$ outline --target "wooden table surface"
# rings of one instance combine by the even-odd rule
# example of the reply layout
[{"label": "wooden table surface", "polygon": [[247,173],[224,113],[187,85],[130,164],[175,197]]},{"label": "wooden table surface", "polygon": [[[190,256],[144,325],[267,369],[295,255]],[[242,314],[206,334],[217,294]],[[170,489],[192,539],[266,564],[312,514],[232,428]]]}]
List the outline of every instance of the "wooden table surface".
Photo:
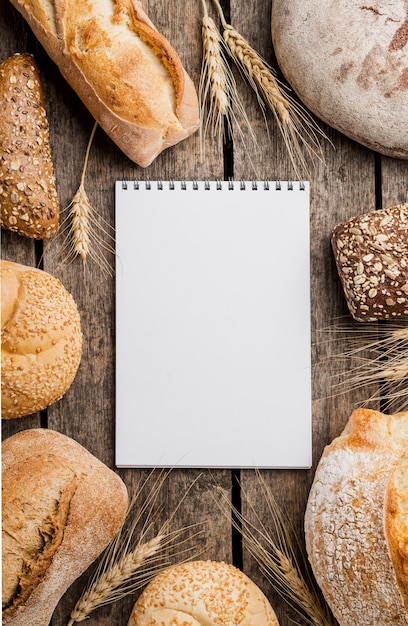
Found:
[{"label": "wooden table surface", "polygon": [[[348,314],[328,240],[333,227],[339,222],[363,212],[407,201],[408,162],[379,156],[321,123],[335,147],[323,142],[326,164],[317,163],[311,177],[311,246],[313,397],[313,468],[309,470],[278,470],[261,472],[265,482],[287,513],[300,537],[305,506],[315,467],[325,446],[341,432],[353,408],[365,398],[365,390],[333,396],[333,381],[347,365],[334,357],[343,347],[323,330]],[[71,264],[58,264],[58,254],[64,238],[58,237],[48,246],[2,231],[2,257],[42,268],[58,277],[72,294],[80,310],[84,339],[83,357],[74,383],[64,397],[42,413],[3,423],[3,438],[23,429],[42,426],[57,430],[73,438],[110,466],[114,467],[115,384],[114,279],[89,260],[84,280],[83,262],[77,259]],[[222,179],[233,176],[236,180],[251,178],[250,157],[260,179],[291,180],[294,175],[285,147],[271,116],[268,116],[269,138],[262,114],[251,90],[240,80],[239,85],[253,130],[262,149],[249,155],[238,141],[224,149],[216,140],[207,141],[205,161],[201,160],[198,133],[162,154],[144,170],[127,159],[98,127],[93,143],[86,180],[86,187],[91,203],[110,224],[114,219],[114,181],[118,179]],[[244,570],[265,592],[275,609],[282,626],[288,626],[293,613],[275,593],[215,500],[218,488],[239,507],[248,519],[255,519],[246,501],[249,497],[260,522],[269,527],[270,518],[258,479],[252,470],[233,471],[225,470],[180,470],[171,473],[159,496],[157,523],[169,516],[179,503],[180,495],[196,480],[177,513],[174,523],[177,527],[196,523],[203,524],[203,532],[194,542],[202,558],[233,562]],[[33,53],[39,66],[45,95],[50,131],[54,166],[61,208],[67,206],[78,187],[87,142],[93,127],[93,119],[52,63],[21,17],[6,0],[1,0],[0,23],[1,59],[23,50]],[[144,4],[151,19],[177,50],[187,71],[198,86],[201,61],[201,3],[197,0],[145,0]],[[269,62],[274,63],[270,32],[271,0],[230,0],[230,21]],[[88,621],[89,626],[126,625],[135,597],[133,595],[115,604],[97,610]],[[63,626],[87,579],[88,572],[76,581],[59,603],[52,621],[53,626]],[[132,495],[148,472],[130,469],[119,471]],[[287,412],[291,411],[291,396],[286,398]]]}]

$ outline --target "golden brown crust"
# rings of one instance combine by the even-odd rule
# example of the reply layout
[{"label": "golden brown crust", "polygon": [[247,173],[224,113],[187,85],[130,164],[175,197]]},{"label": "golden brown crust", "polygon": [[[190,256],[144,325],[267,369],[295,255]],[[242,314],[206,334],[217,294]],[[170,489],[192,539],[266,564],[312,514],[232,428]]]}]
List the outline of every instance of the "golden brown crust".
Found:
[{"label": "golden brown crust", "polygon": [[239,626],[279,626],[277,618],[270,604],[259,588],[248,577],[235,567],[224,562],[208,561],[194,561],[171,567],[160,574],[149,584],[136,602],[127,626],[203,626],[209,624],[220,626],[228,626],[232,624]]},{"label": "golden brown crust", "polygon": [[408,614],[408,447],[401,456],[389,479],[386,492],[384,514],[385,531],[390,555],[397,577],[400,591]]},{"label": "golden brown crust", "polygon": [[39,239],[49,238],[56,232],[59,222],[59,208],[50,149],[49,130],[39,72],[33,57],[28,54],[17,54],[0,63],[0,107],[2,112],[0,122],[0,223],[2,227],[27,237]]},{"label": "golden brown crust", "polygon": [[34,0],[32,4],[26,0],[12,0],[12,4],[18,9],[61,72],[104,130],[128,157],[143,167],[147,167],[161,151],[187,137],[197,129],[199,124],[197,95],[193,83],[183,68],[179,58],[169,42],[157,31],[137,0],[94,0],[71,2],[64,0]]},{"label": "golden brown crust", "polygon": [[3,612],[3,625],[8,626],[43,626],[47,624],[59,599],[71,583],[93,562],[119,530],[126,513],[128,500],[126,487],[118,476],[76,442],[66,436],[51,430],[33,429],[20,432],[2,443],[3,498],[3,606],[9,607]]},{"label": "golden brown crust", "polygon": [[1,304],[2,326],[1,368],[2,410],[2,417],[6,419],[22,417],[43,409],[60,398],[67,390],[73,381],[80,362],[82,351],[82,337],[79,312],[73,299],[58,279],[43,271],[11,262],[2,260],[0,264],[2,297]]},{"label": "golden brown crust", "polygon": [[384,522],[386,492],[390,477],[408,447],[408,412],[394,415],[386,415],[376,411],[360,409],[353,412],[343,434],[326,447],[318,466],[308,500],[305,518],[305,533],[308,556],[317,581],[340,626],[371,626],[375,624],[392,624],[396,626],[408,626],[408,613],[401,597],[399,575],[390,558]]}]

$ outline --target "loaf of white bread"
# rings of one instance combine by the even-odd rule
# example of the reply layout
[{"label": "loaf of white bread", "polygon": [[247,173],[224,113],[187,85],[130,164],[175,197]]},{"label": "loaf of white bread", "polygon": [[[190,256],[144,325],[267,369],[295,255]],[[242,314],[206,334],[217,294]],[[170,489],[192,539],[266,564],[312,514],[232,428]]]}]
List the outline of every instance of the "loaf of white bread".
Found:
[{"label": "loaf of white bread", "polygon": [[88,568],[118,532],[124,520],[128,504],[127,488],[117,475],[78,443],[66,436],[48,429],[32,429],[19,432],[2,443],[2,499],[3,515],[2,538],[2,611],[4,626],[47,626],[60,598],[73,581]]},{"label": "loaf of white bread", "polygon": [[211,625],[227,626],[279,626],[276,615],[266,597],[256,584],[241,571],[233,566],[221,561],[194,561],[170,567],[153,579],[138,598],[127,626],[207,626]]},{"label": "loaf of white bread", "polygon": [[326,448],[318,465],[308,501],[305,519],[306,546],[315,577],[334,615],[340,626],[407,626],[408,622],[408,412],[391,415],[365,409],[359,409],[353,412],[343,433]]},{"label": "loaf of white bread", "polygon": [[1,259],[0,264],[1,288],[1,368],[2,418],[6,419],[17,418],[40,411],[61,398],[73,382],[80,363],[82,352],[82,336],[79,311],[73,298],[57,278],[42,270]]},{"label": "loaf of white bread", "polygon": [[159,33],[144,11],[141,2],[132,0],[10,0],[16,9],[21,13],[46,51],[102,128],[127,156],[142,167],[147,167],[161,151],[191,135],[199,127],[198,101],[195,87],[183,67],[177,54],[166,38]]}]

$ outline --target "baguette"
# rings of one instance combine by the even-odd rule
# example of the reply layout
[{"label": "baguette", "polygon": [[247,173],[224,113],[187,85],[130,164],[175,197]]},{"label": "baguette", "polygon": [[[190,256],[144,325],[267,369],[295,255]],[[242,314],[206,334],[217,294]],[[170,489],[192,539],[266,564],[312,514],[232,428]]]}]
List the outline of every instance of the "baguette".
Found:
[{"label": "baguette", "polygon": [[70,584],[86,570],[118,532],[124,520],[128,504],[127,488],[119,477],[83,447],[69,437],[48,429],[32,429],[19,432],[2,443],[2,494],[3,518],[2,541],[3,558],[2,601],[4,626],[47,626],[57,603]]},{"label": "baguette", "polygon": [[57,231],[59,223],[59,205],[57,195],[51,154],[48,122],[38,68],[33,57],[28,54],[16,54],[0,63],[0,106],[2,113],[0,119],[0,223],[2,227],[29,238],[41,239],[49,238]]},{"label": "baguette", "polygon": [[380,625],[407,626],[408,622],[408,481],[408,412],[391,415],[365,409],[354,410],[343,433],[326,448],[318,465],[306,508],[305,521],[306,547],[315,577],[334,615],[340,626],[367,626]]},{"label": "baguette", "polygon": [[199,127],[198,101],[195,87],[184,69],[178,56],[167,40],[159,33],[142,8],[141,1],[131,0],[10,0],[26,20],[37,38],[99,124],[124,153],[133,161],[146,168],[161,151],[192,134]]}]

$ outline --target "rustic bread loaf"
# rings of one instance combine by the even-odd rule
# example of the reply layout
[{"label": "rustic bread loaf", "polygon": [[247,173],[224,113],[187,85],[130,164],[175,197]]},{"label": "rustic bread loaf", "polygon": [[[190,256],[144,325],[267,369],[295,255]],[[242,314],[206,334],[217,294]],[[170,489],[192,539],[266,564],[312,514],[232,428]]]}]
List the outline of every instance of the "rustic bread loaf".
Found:
[{"label": "rustic bread loaf", "polygon": [[156,29],[137,0],[79,0],[55,2],[48,0],[10,0],[27,21],[36,36],[68,82],[77,93],[99,124],[128,157],[143,167],[147,167],[161,151],[192,134],[199,127],[198,100],[194,85],[182,66],[180,59],[169,43]]},{"label": "rustic bread loaf", "polygon": [[381,319],[389,319],[408,315],[408,203],[367,213],[337,225],[332,233],[332,245],[337,267],[350,313],[356,320],[369,322]]},{"label": "rustic bread loaf", "polygon": [[75,376],[80,362],[82,351],[82,337],[79,312],[73,299],[59,280],[44,271],[12,262],[2,260],[0,264],[1,276],[1,317],[2,331],[1,364],[2,417],[7,419],[21,417],[43,409],[60,398],[67,391]]},{"label": "rustic bread loaf", "polygon": [[126,486],[117,475],[76,442],[64,435],[45,429],[33,429],[20,432],[2,443],[2,501],[3,513],[2,546],[3,553],[2,588],[3,626],[47,626],[56,605],[67,588],[97,557],[117,533],[125,517],[128,501]]},{"label": "rustic bread loaf", "polygon": [[17,54],[0,63],[0,226],[30,238],[42,239],[51,237],[57,230],[59,222],[59,205],[57,195],[50,147],[49,130],[39,72],[33,57],[28,54]]},{"label": "rustic bread loaf", "polygon": [[392,415],[364,409],[354,411],[343,433],[325,449],[316,471],[307,506],[305,518],[305,533],[308,555],[317,581],[340,626],[367,626],[380,625],[407,626],[408,622],[408,442],[408,412]]},{"label": "rustic bread loaf", "polygon": [[272,38],[278,63],[287,80],[306,106],[321,119],[354,140],[378,152],[397,158],[408,159],[408,118],[407,95],[408,57],[408,24],[406,0],[376,0],[361,3],[354,0],[290,0],[272,0]]},{"label": "rustic bread loaf", "polygon": [[212,624],[219,626],[278,626],[278,620],[269,602],[259,588],[244,574],[236,568],[223,562],[209,561],[195,561],[173,566],[163,572],[150,582],[137,601],[127,626],[174,626],[179,624],[185,626],[206,626]]}]

